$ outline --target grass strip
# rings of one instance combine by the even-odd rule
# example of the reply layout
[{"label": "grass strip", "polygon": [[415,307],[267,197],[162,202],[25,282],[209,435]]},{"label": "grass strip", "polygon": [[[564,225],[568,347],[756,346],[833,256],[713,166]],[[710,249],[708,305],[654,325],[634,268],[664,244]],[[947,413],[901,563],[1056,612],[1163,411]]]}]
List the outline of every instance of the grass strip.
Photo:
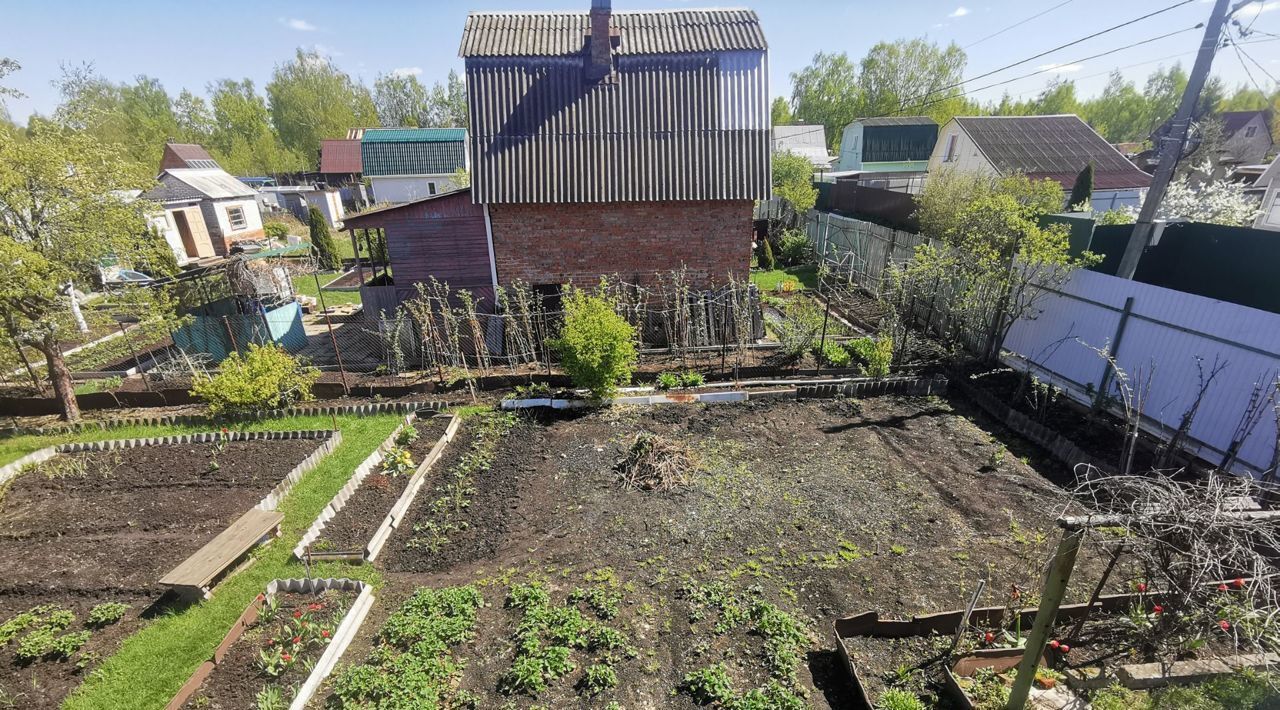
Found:
[{"label": "grass strip", "polygon": [[[341,416],[336,419],[344,441],[295,486],[280,508],[285,515],[281,538],[254,552],[255,563],[218,586],[212,599],[154,620],[127,640],[65,701],[63,707],[74,709],[128,708],[163,708],[200,663],[207,659],[240,613],[271,579],[304,576],[304,567],[293,559],[291,550],[307,527],[343,485],[357,465],[383,441],[404,417],[391,414],[371,416]],[[55,443],[199,432],[200,427],[166,426],[162,427],[130,427],[45,437],[18,437],[3,442],[0,454],[14,459],[14,451],[33,450]],[[332,428],[332,418],[324,416],[286,418],[236,425],[235,431],[276,431]],[[379,586],[382,581],[374,568],[336,563],[313,564],[310,576],[360,579]]]}]

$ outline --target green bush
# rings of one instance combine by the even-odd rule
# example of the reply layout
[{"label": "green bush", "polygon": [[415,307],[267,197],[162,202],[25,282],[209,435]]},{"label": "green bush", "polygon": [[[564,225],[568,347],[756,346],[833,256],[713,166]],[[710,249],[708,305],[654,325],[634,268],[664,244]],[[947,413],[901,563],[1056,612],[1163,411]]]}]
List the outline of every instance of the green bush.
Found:
[{"label": "green bush", "polygon": [[678,373],[670,372],[664,372],[659,374],[656,383],[657,390],[668,390],[680,388],[681,378]]},{"label": "green bush", "polygon": [[926,706],[915,694],[899,689],[889,689],[880,695],[875,707],[879,710],[925,710]]},{"label": "green bush", "polygon": [[268,238],[281,239],[285,239],[289,234],[289,228],[287,224],[277,221],[266,221],[263,226],[264,233]]},{"label": "green bush", "polygon": [[814,302],[807,298],[793,298],[784,305],[783,312],[785,317],[777,327],[777,335],[782,346],[783,353],[790,358],[796,358],[811,350],[822,328],[823,312]]},{"label": "green bush", "polygon": [[310,240],[317,257],[318,266],[323,270],[334,271],[341,269],[341,259],[336,245],[330,233],[328,225],[320,211],[315,208],[309,208],[309,230]]},{"label": "green bush", "polygon": [[846,347],[850,354],[860,360],[863,374],[870,377],[885,377],[889,375],[893,351],[893,339],[884,335],[877,339],[866,337],[847,342]]},{"label": "green bush", "polygon": [[313,399],[311,388],[320,375],[318,371],[301,363],[281,347],[275,344],[262,345],[250,344],[248,354],[233,353],[221,363],[219,371],[216,375],[199,377],[193,384],[192,395],[207,404],[210,414],[239,413],[287,407],[296,403]]},{"label": "green bush", "polygon": [[618,314],[602,288],[595,295],[572,287],[564,301],[564,324],[560,335],[550,343],[560,357],[562,365],[577,387],[587,389],[593,397],[600,400],[610,397],[621,383],[628,382],[637,359],[634,328]]},{"label": "green bush", "polygon": [[691,370],[683,373],[671,372],[664,372],[659,374],[656,383],[656,388],[660,390],[669,390],[683,388],[691,388],[700,386],[705,383],[705,378],[701,373]]},{"label": "green bush", "polygon": [[807,235],[799,230],[787,230],[781,235],[780,246],[780,261],[785,266],[798,266],[811,262],[813,255],[813,250]]},{"label": "green bush", "polygon": [[772,270],[776,268],[776,261],[769,238],[763,238],[759,254],[758,265],[761,269],[768,270]]},{"label": "green bush", "polygon": [[848,350],[836,343],[832,342],[827,342],[821,350],[815,349],[815,355],[823,364],[831,367],[842,368],[849,367],[851,363],[852,357]]}]

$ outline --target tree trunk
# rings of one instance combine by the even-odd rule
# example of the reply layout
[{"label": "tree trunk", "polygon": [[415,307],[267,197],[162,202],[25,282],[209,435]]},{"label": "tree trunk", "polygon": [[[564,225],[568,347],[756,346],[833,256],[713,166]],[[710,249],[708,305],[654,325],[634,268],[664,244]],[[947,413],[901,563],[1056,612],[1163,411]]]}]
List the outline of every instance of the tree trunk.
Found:
[{"label": "tree trunk", "polygon": [[75,396],[73,383],[70,371],[67,367],[60,347],[55,336],[48,333],[36,347],[44,353],[48,366],[49,376],[54,388],[55,396],[58,400],[62,411],[62,418],[67,421],[77,421],[80,417],[80,411]]}]

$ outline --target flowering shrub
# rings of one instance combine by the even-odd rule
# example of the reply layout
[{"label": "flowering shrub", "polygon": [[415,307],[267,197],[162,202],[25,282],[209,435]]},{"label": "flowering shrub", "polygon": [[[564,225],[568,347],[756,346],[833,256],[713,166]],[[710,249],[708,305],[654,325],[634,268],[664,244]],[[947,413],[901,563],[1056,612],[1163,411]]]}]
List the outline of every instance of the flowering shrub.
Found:
[{"label": "flowering shrub", "polygon": [[288,407],[298,402],[314,399],[310,388],[319,377],[318,371],[301,363],[280,346],[274,344],[262,345],[250,344],[247,355],[233,353],[221,363],[218,373],[212,377],[204,375],[195,380],[190,394],[206,403],[212,415]]}]

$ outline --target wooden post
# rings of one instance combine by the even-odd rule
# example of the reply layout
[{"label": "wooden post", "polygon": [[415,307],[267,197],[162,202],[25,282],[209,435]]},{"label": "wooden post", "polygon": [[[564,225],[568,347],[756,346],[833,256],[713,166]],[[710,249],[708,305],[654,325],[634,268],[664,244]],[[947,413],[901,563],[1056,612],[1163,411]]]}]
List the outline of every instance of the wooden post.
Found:
[{"label": "wooden post", "polygon": [[139,374],[143,381],[145,390],[150,391],[151,389],[142,368],[139,356],[136,348],[128,336],[123,323],[118,321],[118,325],[120,329],[121,336],[129,346]]},{"label": "wooden post", "polygon": [[816,362],[816,372],[821,372],[822,362],[825,350],[825,340],[827,333],[828,323],[830,312],[830,300],[828,296],[825,300],[825,307],[817,358],[815,358]]},{"label": "wooden post", "polygon": [[359,282],[362,286],[364,282],[363,273],[357,241],[354,228],[347,229],[352,247]]},{"label": "wooden post", "polygon": [[233,350],[238,353],[239,349],[232,329],[229,323],[228,316],[223,315],[222,318],[225,330],[229,338]]},{"label": "wooden post", "polygon": [[313,272],[317,289],[317,296],[323,312],[325,312],[325,319],[330,339],[335,351],[335,355],[339,368],[341,382],[345,393],[349,395],[350,392],[345,375],[345,369],[331,322],[331,316],[327,311],[323,298],[323,292],[318,277],[318,273]]},{"label": "wooden post", "polygon": [[1021,710],[1025,708],[1038,664],[1053,628],[1057,613],[1063,601],[1084,533],[1084,528],[1079,526],[1065,527],[1062,538],[1047,571],[1040,602],[1026,645],[1023,656],[1017,668],[1017,676],[1011,689],[1007,710]]}]

